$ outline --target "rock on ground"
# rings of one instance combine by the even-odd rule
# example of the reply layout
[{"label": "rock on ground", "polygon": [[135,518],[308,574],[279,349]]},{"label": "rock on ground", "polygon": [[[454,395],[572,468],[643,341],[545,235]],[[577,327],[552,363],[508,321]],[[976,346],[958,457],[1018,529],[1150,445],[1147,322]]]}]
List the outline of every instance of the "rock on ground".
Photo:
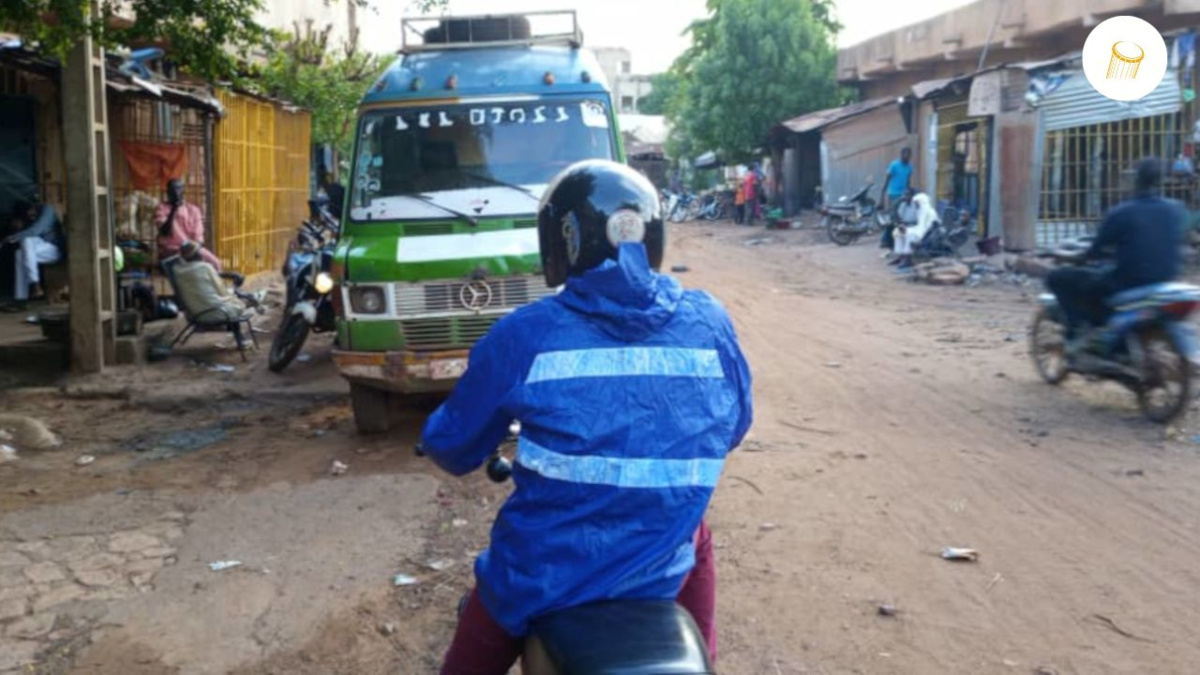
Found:
[{"label": "rock on ground", "polygon": [[61,445],[61,439],[55,434],[41,421],[35,418],[21,415],[0,414],[0,429],[7,431],[13,436],[13,443],[19,450],[44,450],[56,448]]}]

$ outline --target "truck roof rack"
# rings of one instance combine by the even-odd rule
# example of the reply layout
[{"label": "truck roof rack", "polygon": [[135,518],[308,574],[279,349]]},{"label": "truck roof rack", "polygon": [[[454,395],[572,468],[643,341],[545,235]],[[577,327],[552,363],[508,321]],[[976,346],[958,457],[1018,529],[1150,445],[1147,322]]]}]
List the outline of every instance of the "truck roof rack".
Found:
[{"label": "truck roof rack", "polygon": [[[402,45],[400,53],[405,54],[432,50],[471,49],[505,46],[559,45],[579,49],[584,43],[575,10],[564,10],[488,15],[402,18]],[[564,30],[568,24],[571,30]]]}]

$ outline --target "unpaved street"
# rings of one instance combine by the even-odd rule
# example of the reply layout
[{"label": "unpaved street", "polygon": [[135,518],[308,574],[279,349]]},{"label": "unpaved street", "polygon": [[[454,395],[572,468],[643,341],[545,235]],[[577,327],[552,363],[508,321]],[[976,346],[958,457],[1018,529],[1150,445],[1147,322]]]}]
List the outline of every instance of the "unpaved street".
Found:
[{"label": "unpaved street", "polygon": [[[721,672],[750,674],[835,673],[1193,673],[1199,669],[1200,450],[1185,422],[1169,434],[1141,420],[1128,392],[1074,381],[1058,391],[1036,380],[1024,343],[1036,285],[936,289],[895,279],[868,244],[837,250],[807,233],[686,225],[675,228],[668,264],[688,266],[683,282],[715,292],[731,312],[755,374],[756,424],[747,443],[730,461],[710,515],[718,550]],[[1,395],[0,410],[41,418],[64,439],[61,449],[27,453],[0,468],[0,672],[36,661],[25,673],[430,673],[450,637],[456,600],[470,585],[470,558],[486,544],[487,526],[507,487],[441,476],[410,452],[425,408],[414,408],[407,428],[385,440],[354,436],[344,388],[328,361],[328,343],[317,340],[310,357],[280,378],[210,347],[147,369],[58,389],[13,389]],[[946,545],[980,550],[975,563],[951,563],[938,557]],[[350,465],[344,476],[329,475],[334,459]],[[212,572],[209,563],[235,560],[241,566]],[[210,371],[215,362],[236,366],[233,374]],[[396,574],[410,575],[416,584],[394,587]],[[82,454],[95,455],[94,464],[75,466]]]}]

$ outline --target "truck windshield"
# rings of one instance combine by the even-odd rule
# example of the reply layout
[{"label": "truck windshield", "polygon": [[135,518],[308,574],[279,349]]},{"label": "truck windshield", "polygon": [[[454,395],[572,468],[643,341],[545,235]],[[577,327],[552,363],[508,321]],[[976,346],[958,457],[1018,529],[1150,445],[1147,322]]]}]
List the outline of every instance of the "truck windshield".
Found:
[{"label": "truck windshield", "polygon": [[447,209],[472,212],[482,217],[536,212],[538,195],[557,173],[576,162],[588,159],[612,159],[613,147],[608,110],[600,100],[578,100],[449,105],[370,112],[362,117],[353,179],[350,215],[353,220],[445,218]]}]

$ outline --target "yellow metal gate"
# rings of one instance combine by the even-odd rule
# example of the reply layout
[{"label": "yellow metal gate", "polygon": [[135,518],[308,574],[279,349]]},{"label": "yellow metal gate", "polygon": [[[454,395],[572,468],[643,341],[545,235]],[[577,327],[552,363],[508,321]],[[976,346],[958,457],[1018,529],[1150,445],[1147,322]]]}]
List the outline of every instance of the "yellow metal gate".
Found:
[{"label": "yellow metal gate", "polygon": [[307,200],[309,196],[310,116],[308,112],[289,109],[280,104],[222,90],[217,96],[228,113],[217,126],[215,139],[216,169],[215,176],[216,188],[214,228],[215,253],[229,271],[252,274],[281,268],[288,244],[301,221],[307,217]]}]

